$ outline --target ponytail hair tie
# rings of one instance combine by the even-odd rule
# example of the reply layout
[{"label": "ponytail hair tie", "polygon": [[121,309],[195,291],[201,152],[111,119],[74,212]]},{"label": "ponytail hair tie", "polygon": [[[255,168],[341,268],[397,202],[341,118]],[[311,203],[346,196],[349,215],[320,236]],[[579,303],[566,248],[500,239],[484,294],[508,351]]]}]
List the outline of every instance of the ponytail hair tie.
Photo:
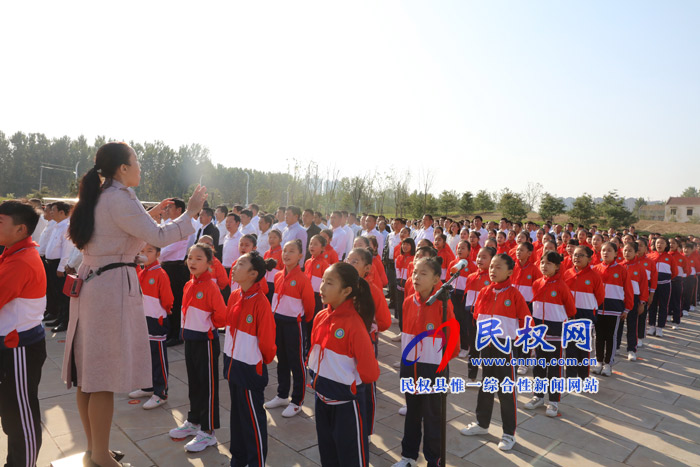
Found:
[{"label": "ponytail hair tie", "polygon": [[93,169],[96,173],[101,174],[102,172],[102,170],[97,168],[96,164],[93,168]]}]

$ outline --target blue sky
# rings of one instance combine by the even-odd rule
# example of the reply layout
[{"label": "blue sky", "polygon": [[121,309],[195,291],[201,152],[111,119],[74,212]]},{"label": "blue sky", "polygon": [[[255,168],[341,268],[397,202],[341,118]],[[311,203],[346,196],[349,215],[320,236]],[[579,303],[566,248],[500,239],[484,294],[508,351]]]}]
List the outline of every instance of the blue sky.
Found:
[{"label": "blue sky", "polygon": [[33,4],[18,2],[0,7],[0,40],[5,71],[0,75],[0,131],[42,132],[50,136],[104,135],[129,140],[161,140],[173,146],[197,142],[208,147],[215,162],[263,170],[286,170],[290,158],[317,161],[323,168],[335,166],[347,175],[410,168],[417,186],[418,171],[433,170],[433,190],[523,190],[528,182],[540,182],[546,190],[561,196],[576,196],[586,191],[597,197],[614,188],[626,196],[664,199],[700,182],[700,1],[602,1],[304,2],[229,3],[127,2],[116,4],[68,1]]}]

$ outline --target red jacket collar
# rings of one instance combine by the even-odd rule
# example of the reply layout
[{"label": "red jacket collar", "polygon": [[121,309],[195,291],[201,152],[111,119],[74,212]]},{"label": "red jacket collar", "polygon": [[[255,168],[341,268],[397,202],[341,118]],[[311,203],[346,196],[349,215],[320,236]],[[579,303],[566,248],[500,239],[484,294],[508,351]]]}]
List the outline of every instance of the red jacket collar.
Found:
[{"label": "red jacket collar", "polygon": [[207,281],[211,281],[212,277],[210,272],[205,272],[198,277],[200,278],[193,277],[195,284],[198,284]]},{"label": "red jacket collar", "polygon": [[16,243],[11,247],[5,249],[2,254],[2,258],[5,258],[17,252],[22,249],[32,247],[37,247],[38,245],[32,240],[31,236],[30,236]]},{"label": "red jacket collar", "polygon": [[247,291],[241,293],[244,298],[249,297],[259,292],[260,292],[261,286],[261,282],[265,280],[264,276],[260,281],[255,282]]},{"label": "red jacket collar", "polygon": [[512,285],[511,280],[512,275],[505,281],[498,283],[493,283],[489,286],[492,288],[496,291],[499,292],[511,286]]}]

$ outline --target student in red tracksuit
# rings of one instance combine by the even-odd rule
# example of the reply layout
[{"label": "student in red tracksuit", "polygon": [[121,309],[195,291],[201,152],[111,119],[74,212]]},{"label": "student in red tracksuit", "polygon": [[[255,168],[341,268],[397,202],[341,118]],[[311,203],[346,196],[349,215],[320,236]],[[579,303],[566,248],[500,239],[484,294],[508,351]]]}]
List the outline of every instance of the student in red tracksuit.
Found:
[{"label": "student in red tracksuit", "polygon": [[472,316],[468,316],[465,307],[465,291],[467,280],[469,275],[477,271],[476,265],[469,260],[471,249],[470,242],[462,240],[457,244],[457,257],[447,266],[447,270],[450,276],[456,272],[456,267],[461,260],[468,261],[468,267],[461,269],[460,274],[454,283],[454,288],[451,297],[456,318],[460,325],[460,340],[461,348],[458,357],[463,358],[468,355],[468,326],[467,321]]},{"label": "student in red tracksuit", "polygon": [[[535,281],[543,276],[542,275],[537,264],[532,261],[534,249],[533,245],[527,241],[519,243],[515,250],[515,263],[511,282],[519,291],[523,296],[531,312],[532,309],[532,300],[533,296],[532,287]],[[519,345],[512,350],[516,358],[527,357],[528,355],[523,354],[522,349]],[[517,368],[517,375],[523,375],[527,373],[527,365],[522,365]],[[521,234],[526,235],[523,231]]]},{"label": "student in red tracksuit", "polygon": [[441,280],[444,282],[447,278],[448,268],[450,264],[455,260],[455,256],[451,249],[447,244],[446,237],[444,234],[439,234],[435,236],[435,247],[438,253],[438,256],[442,258],[442,267]]},{"label": "student in red tracksuit", "polygon": [[[452,336],[449,329],[442,328],[445,333],[427,337],[410,349],[409,346],[415,337],[423,332],[438,329],[443,322],[443,305],[439,300],[430,305],[425,304],[427,300],[441,285],[441,259],[425,258],[416,262],[412,277],[415,290],[414,294],[406,298],[404,305],[404,329],[401,350],[408,353],[406,360],[402,359],[400,370],[400,378],[411,378],[416,388],[418,377],[429,378],[434,385],[438,367],[443,357],[443,352],[449,352],[449,359],[455,358],[459,350],[459,336]],[[416,465],[422,437],[423,445],[423,453],[428,466],[439,466],[441,440],[440,417],[441,395],[436,393],[421,394],[406,392],[406,415],[401,450],[402,459],[397,465]],[[454,319],[452,303],[447,301],[447,320]],[[449,365],[440,376],[445,376],[449,381]],[[451,349],[447,344],[450,340],[458,345]]]},{"label": "student in red tracksuit", "polygon": [[508,254],[517,264],[517,249],[520,244],[526,242],[531,244],[529,235],[525,231],[521,231],[516,238],[516,245],[509,250]]},{"label": "student in red tracksuit", "polygon": [[276,263],[274,259],[264,259],[255,251],[239,257],[231,272],[232,278],[240,287],[232,293],[228,303],[228,312],[226,320],[226,337],[224,347],[224,376],[228,382],[231,400],[230,426],[232,434],[230,450],[232,455],[231,465],[264,467],[267,455],[267,414],[263,406],[264,390],[268,383],[267,365],[273,361],[276,353],[276,326],[269,302],[263,292],[262,285],[265,281],[265,273],[274,270]]},{"label": "student in red tracksuit", "polygon": [[388,278],[382,261],[381,254],[383,253],[378,250],[378,239],[374,236],[365,237],[370,241],[370,247],[369,249],[373,256],[373,270],[378,280],[377,286],[382,289],[388,285]]},{"label": "student in red tracksuit", "polygon": [[[575,319],[589,319],[592,326],[596,321],[596,312],[603,303],[605,296],[605,289],[600,275],[591,268],[593,253],[592,249],[586,246],[579,246],[573,251],[573,267],[564,273],[562,277],[572,293],[576,309]],[[576,358],[578,365],[566,366],[566,378],[580,377],[584,379],[590,376],[590,365],[583,365],[590,357],[590,352],[579,348],[574,341],[567,345],[566,352],[566,358]]]},{"label": "student in red tracksuit", "polygon": [[674,238],[669,238],[669,255],[673,257],[677,266],[677,275],[671,282],[670,308],[669,312],[672,313],[672,321],[674,325],[674,329],[680,324],[682,313],[683,289],[685,281],[688,276],[690,271],[689,264],[686,257],[682,254],[682,245]]},{"label": "student in red tracksuit", "polygon": [[185,353],[189,390],[190,410],[184,424],[170,431],[170,436],[174,439],[180,439],[195,435],[193,439],[184,446],[188,452],[198,452],[218,443],[213,431],[219,427],[218,359],[220,348],[217,328],[225,326],[226,306],[218,287],[213,283],[209,272],[214,256],[212,249],[208,245],[196,244],[188,250],[187,263],[192,279],[184,286],[181,325],[183,338],[185,342]]},{"label": "student in red tracksuit", "polygon": [[572,255],[576,248],[580,245],[578,239],[571,239],[567,244],[565,251],[563,255],[562,262],[560,268],[562,273],[567,270],[573,267]]},{"label": "student in red tracksuit", "polygon": [[[533,377],[549,378],[562,378],[562,365],[558,364],[554,365],[549,361],[553,358],[561,359],[563,354],[562,343],[563,323],[576,315],[576,306],[571,292],[562,277],[563,272],[561,268],[562,258],[558,253],[549,252],[544,254],[540,262],[540,270],[543,276],[533,284],[532,314],[535,325],[546,324],[547,328],[545,340],[554,347],[554,350],[546,351],[540,345],[535,349],[537,359],[544,358],[548,361],[546,366],[537,365],[533,366]],[[558,417],[558,404],[562,394],[550,390],[546,413],[550,417]],[[536,393],[533,397],[524,407],[528,409],[534,409],[545,404],[544,398],[545,393]],[[569,243],[575,241],[570,239]]]},{"label": "student in red tracksuit", "polygon": [[[498,321],[503,332],[502,337],[497,337],[500,341],[509,338],[511,347],[517,336],[517,329],[524,326],[526,317],[531,316],[524,298],[511,281],[515,263],[509,255],[499,254],[492,259],[489,269],[491,284],[482,290],[476,302],[474,315],[477,322],[494,319]],[[516,379],[513,365],[503,366],[483,365],[483,377],[496,377],[499,382],[498,398],[500,403],[503,432],[502,439],[498,446],[501,450],[508,451],[515,445],[516,414],[516,392],[506,393],[499,387],[504,378]],[[464,435],[474,435],[487,434],[493,411],[494,393],[485,392],[483,386],[479,390],[477,399],[476,416],[477,420],[460,431]],[[511,352],[506,353],[490,343],[480,351],[481,358],[505,358],[509,362],[513,357]]]},{"label": "student in red tracksuit", "polygon": [[[378,354],[378,332],[386,331],[391,325],[391,316],[383,291],[378,288],[374,284],[368,283],[372,297],[375,311],[373,320],[370,330],[370,339],[373,345],[376,357]],[[353,249],[347,256],[345,261],[356,269],[360,277],[364,279],[368,274],[371,267],[372,259],[371,253],[365,249]],[[366,408],[364,420],[365,428],[365,432],[369,437],[373,432],[376,407],[376,383],[365,384],[366,395],[365,398],[365,404]]]},{"label": "student in red tracksuit", "polygon": [[323,229],[320,234],[326,241],[322,255],[322,259],[327,262],[329,266],[339,261],[338,255],[334,248],[331,245],[331,241],[333,237],[333,231],[330,229]]},{"label": "student in red tracksuit", "polygon": [[139,281],[143,295],[144,310],[147,322],[151,354],[152,376],[152,387],[134,391],[129,394],[129,398],[152,397],[143,405],[143,409],[153,409],[166,403],[168,390],[168,361],[166,341],[169,327],[169,317],[174,302],[174,298],[169,277],[162,268],[158,260],[160,248],[150,245],[145,245],[140,254],[146,258],[146,267],[137,271]]},{"label": "student in red tracksuit", "polygon": [[[229,277],[224,267],[215,255],[212,265],[211,270],[212,279],[222,291],[229,285]],[[202,243],[208,245],[215,250],[212,237],[208,235],[202,235],[196,243]]]},{"label": "student in red tracksuit", "polygon": [[657,284],[653,299],[648,309],[649,330],[648,334],[652,336],[663,337],[663,331],[667,318],[671,293],[671,281],[676,278],[678,271],[675,259],[668,253],[669,249],[669,242],[665,237],[660,237],[655,240],[655,252],[648,256],[655,263],[658,277]]},{"label": "student in red tracksuit", "polygon": [[364,248],[369,250],[373,256],[373,264],[367,279],[368,282],[372,283],[381,289],[389,283],[385,273],[384,268],[381,262],[375,254],[372,248],[369,238],[361,236],[354,239],[353,248]]},{"label": "student in red tracksuit", "polygon": [[320,290],[323,302],[328,306],[318,314],[313,326],[308,366],[313,388],[316,392],[315,403],[315,419],[321,465],[348,465],[365,467],[369,465],[369,436],[365,429],[363,418],[366,392],[362,386],[375,382],[379,376],[379,369],[368,332],[373,321],[374,305],[368,282],[361,278],[355,268],[345,263],[336,263],[325,271]]},{"label": "student in red tracksuit", "polygon": [[[252,251],[256,250],[257,244],[257,238],[255,235],[247,234],[242,236],[239,240],[239,257],[243,255]],[[239,286],[231,277],[229,273],[229,279],[230,291],[232,292],[238,288]],[[234,261],[231,266],[232,269],[236,262]]]},{"label": "student in red tracksuit", "polygon": [[0,363],[0,416],[7,443],[7,458],[5,466],[35,466],[42,443],[42,429],[38,390],[46,354],[45,332],[42,321],[46,305],[46,273],[37,249],[38,245],[32,241],[31,235],[39,220],[39,215],[30,204],[17,201],[6,201],[0,204],[0,245],[4,247],[0,260]]},{"label": "student in red tracksuit", "polygon": [[595,233],[591,240],[591,248],[593,252],[591,259],[590,265],[594,266],[602,262],[601,253],[601,249],[604,242],[604,238],[601,234]]},{"label": "student in red tracksuit", "polygon": [[481,247],[480,242],[480,232],[474,231],[469,233],[470,253],[469,260],[475,263],[479,251]]},{"label": "student in red tracksuit", "polygon": [[632,284],[626,269],[616,261],[617,254],[615,242],[605,242],[601,250],[602,262],[593,268],[601,275],[605,288],[605,299],[603,305],[599,310],[596,323],[596,357],[598,361],[593,370],[596,374],[611,376],[611,366],[614,362],[614,351],[617,328],[621,320],[625,319],[627,314],[634,307],[634,297]]},{"label": "student in red tracksuit", "polygon": [[658,273],[655,262],[650,258],[647,241],[643,239],[636,240],[638,246],[637,257],[638,261],[645,269],[648,283],[649,297],[648,301],[644,306],[644,308],[638,319],[637,335],[638,339],[637,347],[642,347],[644,343],[643,339],[646,338],[646,326],[648,309],[653,300],[658,281]]},{"label": "student in red tracksuit", "polygon": [[[621,264],[627,268],[628,275],[632,283],[634,295],[634,305],[627,315],[627,342],[628,360],[632,361],[636,361],[637,344],[638,338],[637,334],[638,324],[637,322],[649,298],[649,290],[645,267],[637,259],[638,246],[636,242],[633,242],[624,244],[623,251],[623,255],[625,259]],[[617,348],[620,348],[622,337],[622,326],[619,326],[617,336]]]},{"label": "student in red tracksuit", "polygon": [[314,318],[321,310],[323,308],[319,292],[319,288],[324,272],[329,266],[325,259],[323,254],[326,247],[326,239],[321,235],[315,235],[310,239],[308,248],[311,256],[305,263],[304,268],[304,273],[311,283],[314,294],[315,303],[314,312],[314,317],[311,321],[304,323],[304,355],[307,355],[310,347],[310,336]]},{"label": "student in red tracksuit", "polygon": [[[278,387],[276,396],[265,404],[266,409],[287,406],[281,414],[285,417],[292,417],[301,411],[304,400],[306,381],[306,374],[304,366],[303,337],[303,321],[310,322],[313,317],[315,303],[312,285],[308,278],[301,270],[298,263],[304,256],[301,240],[297,239],[286,243],[283,249],[282,258],[285,269],[275,275],[275,291],[271,305],[276,325],[277,365]],[[293,377],[291,403],[288,399],[290,388],[290,372]]]},{"label": "student in red tracksuit", "polygon": [[497,244],[497,254],[507,254],[510,248],[507,242],[507,237],[505,232],[501,231],[500,230],[497,234],[496,238]]},{"label": "student in red tracksuit", "polygon": [[268,287],[268,291],[266,296],[271,304],[274,293],[274,279],[277,272],[281,271],[284,267],[282,260],[282,248],[281,244],[282,236],[278,229],[272,229],[268,235],[268,239],[270,246],[269,250],[264,253],[264,260],[273,259],[276,261],[276,265],[274,269],[266,273],[265,279]]},{"label": "student in red tracksuit", "polygon": [[491,283],[489,276],[489,267],[492,259],[496,254],[496,250],[490,247],[483,247],[479,252],[476,262],[478,270],[468,276],[465,288],[465,308],[467,316],[468,338],[469,342],[468,377],[469,382],[476,382],[479,367],[472,363],[472,358],[479,358],[479,353],[476,349],[476,326],[474,316],[474,307],[480,291]]},{"label": "student in red tracksuit", "polygon": [[688,267],[688,273],[683,285],[683,304],[682,308],[683,312],[683,316],[687,316],[691,307],[694,307],[696,294],[698,267],[700,269],[700,263],[697,262],[696,252],[694,243],[688,240],[683,243],[683,251]]},{"label": "student in red tracksuit", "polygon": [[402,306],[405,296],[405,284],[409,277],[408,274],[408,268],[413,262],[416,251],[415,241],[409,237],[400,242],[400,254],[395,254],[395,264],[397,280],[397,292],[395,312],[395,318],[399,320],[399,330],[402,331]]}]

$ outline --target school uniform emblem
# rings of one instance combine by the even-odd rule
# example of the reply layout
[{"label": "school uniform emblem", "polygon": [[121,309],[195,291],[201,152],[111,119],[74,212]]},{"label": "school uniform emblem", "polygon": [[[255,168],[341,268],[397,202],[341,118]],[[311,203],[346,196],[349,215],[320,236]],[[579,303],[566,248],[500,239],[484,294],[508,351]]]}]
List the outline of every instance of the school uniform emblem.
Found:
[{"label": "school uniform emblem", "polygon": [[344,329],[340,328],[336,330],[334,334],[336,338],[340,339],[344,337]]},{"label": "school uniform emblem", "polygon": [[150,285],[154,285],[155,284],[155,280],[154,278],[150,278],[148,282]]},{"label": "school uniform emblem", "polygon": [[296,281],[294,280],[293,280],[290,282],[290,286],[294,286],[296,285]]},{"label": "school uniform emblem", "polygon": [[316,269],[319,269],[320,268],[320,264],[316,264]]},{"label": "school uniform emblem", "polygon": [[253,318],[251,314],[248,314],[246,318],[246,322],[249,324],[253,322]]},{"label": "school uniform emblem", "polygon": [[507,307],[511,306],[512,303],[511,300],[505,300],[504,305]]},{"label": "school uniform emblem", "polygon": [[201,291],[197,293],[196,296],[197,299],[202,299],[203,297],[203,291],[202,293]]},{"label": "school uniform emblem", "polygon": [[634,271],[633,273],[635,276],[638,275],[638,271]]},{"label": "school uniform emblem", "polygon": [[648,265],[647,261],[646,263],[645,261],[644,266],[647,267]]},{"label": "school uniform emblem", "polygon": [[614,273],[613,277],[615,278],[619,278],[619,274],[618,273]]},{"label": "school uniform emblem", "polygon": [[434,325],[432,323],[428,323],[426,326],[427,331],[428,330],[432,330],[434,329]]},{"label": "school uniform emblem", "polygon": [[669,259],[668,256],[667,258],[666,256],[665,261],[667,261],[668,263]]},{"label": "school uniform emblem", "polygon": [[532,275],[527,275],[527,279],[530,280],[532,279]]},{"label": "school uniform emblem", "polygon": [[552,291],[551,294],[552,297],[556,297],[557,296],[557,292],[556,291]]},{"label": "school uniform emblem", "polygon": [[585,285],[590,285],[591,283],[591,281],[589,280],[585,280]]},{"label": "school uniform emblem", "polygon": [[490,281],[486,280],[485,282],[484,280],[484,285],[489,285]]}]

